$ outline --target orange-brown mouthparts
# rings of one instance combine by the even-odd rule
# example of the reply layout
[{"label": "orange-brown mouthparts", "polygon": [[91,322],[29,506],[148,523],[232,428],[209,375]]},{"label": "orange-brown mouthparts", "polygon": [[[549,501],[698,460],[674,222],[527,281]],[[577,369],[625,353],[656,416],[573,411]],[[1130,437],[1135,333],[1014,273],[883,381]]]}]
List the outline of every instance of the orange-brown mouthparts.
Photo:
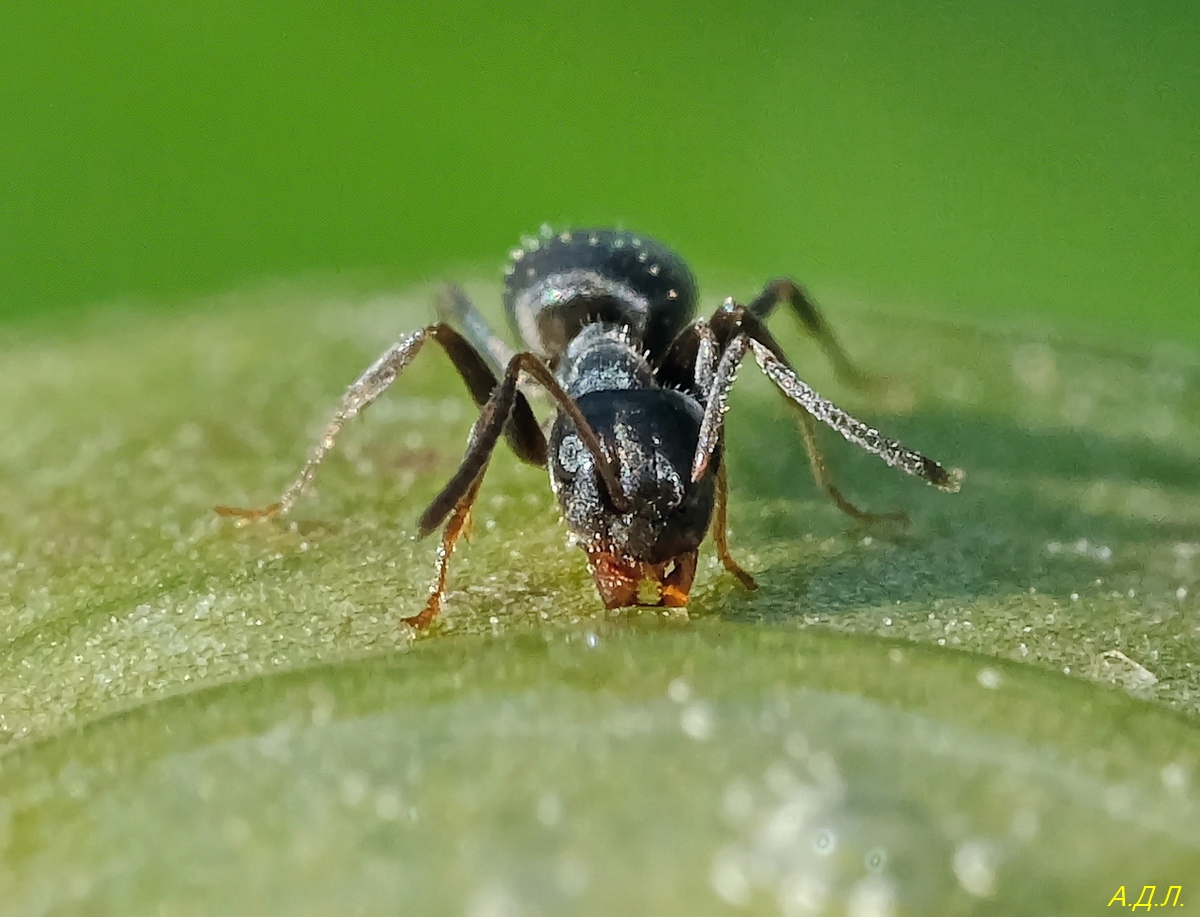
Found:
[{"label": "orange-brown mouthparts", "polygon": [[697,551],[692,551],[662,563],[648,563],[621,556],[602,549],[585,549],[589,558],[589,565],[602,600],[608,609],[635,606],[653,606],[686,607],[697,568]]}]

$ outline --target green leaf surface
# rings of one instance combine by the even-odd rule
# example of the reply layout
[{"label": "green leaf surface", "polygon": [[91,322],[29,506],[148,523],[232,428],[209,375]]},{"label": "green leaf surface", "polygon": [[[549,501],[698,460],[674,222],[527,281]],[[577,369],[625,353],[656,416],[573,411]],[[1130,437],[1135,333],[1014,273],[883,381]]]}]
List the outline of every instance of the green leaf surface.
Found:
[{"label": "green leaf surface", "polygon": [[10,331],[0,355],[0,913],[122,915],[397,913],[530,914],[1097,913],[1119,887],[1181,885],[1188,906],[1200,863],[1200,355],[1185,349],[1127,352],[903,320],[853,303],[831,303],[827,312],[852,354],[891,383],[879,402],[838,387],[820,354],[781,317],[774,324],[808,382],[885,431],[969,474],[960,495],[937,494],[827,436],[834,477],[864,507],[906,510],[913,523],[903,535],[857,528],[817,493],[788,410],[757,372],[742,373],[729,416],[732,549],[762,587],[745,594],[705,549],[689,615],[603,611],[578,549],[569,546],[544,474],[498,451],[480,496],[473,538],[456,552],[443,618],[419,638],[399,621],[422,606],[437,545],[413,539],[416,516],[456,466],[475,410],[443,356],[423,352],[389,394],[351,426],[289,522],[237,528],[212,514],[212,505],[268,503],[293,476],[344,386],[395,337],[430,320],[429,290],[388,297],[278,289],[227,297],[182,317],[111,317],[79,336]]}]

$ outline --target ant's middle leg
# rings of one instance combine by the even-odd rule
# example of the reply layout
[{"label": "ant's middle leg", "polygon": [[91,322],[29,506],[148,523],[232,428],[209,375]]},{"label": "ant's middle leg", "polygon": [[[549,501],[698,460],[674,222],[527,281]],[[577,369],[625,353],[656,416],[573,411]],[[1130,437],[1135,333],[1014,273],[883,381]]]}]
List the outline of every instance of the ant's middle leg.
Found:
[{"label": "ant's middle leg", "polygon": [[[237,517],[247,521],[286,515],[315,476],[317,468],[334,446],[335,440],[345,423],[366,409],[391,386],[428,340],[435,340],[447,354],[479,407],[486,406],[498,381],[488,362],[465,338],[447,324],[439,322],[428,326],[402,338],[383,353],[349,386],[299,474],[274,503],[258,509],[218,506],[215,511],[220,515]],[[546,442],[528,402],[520,392],[515,392],[511,409],[506,413],[503,429],[515,453],[526,462],[541,466],[546,462]]]}]

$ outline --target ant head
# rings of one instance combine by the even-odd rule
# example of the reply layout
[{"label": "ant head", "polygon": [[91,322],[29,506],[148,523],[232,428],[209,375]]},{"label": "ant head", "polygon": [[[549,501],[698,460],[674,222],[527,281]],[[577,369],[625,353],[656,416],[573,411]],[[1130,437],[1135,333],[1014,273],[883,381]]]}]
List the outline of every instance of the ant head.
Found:
[{"label": "ant head", "polygon": [[593,457],[576,433],[571,419],[561,415],[553,427],[550,443],[551,482],[567,522],[588,555],[597,587],[608,608],[636,605],[686,605],[696,568],[696,551],[707,530],[714,506],[716,470],[719,454],[701,481],[691,483],[691,465],[702,414],[697,402],[673,389],[599,390],[576,400],[615,467],[629,505],[627,513],[616,509],[597,474]]}]

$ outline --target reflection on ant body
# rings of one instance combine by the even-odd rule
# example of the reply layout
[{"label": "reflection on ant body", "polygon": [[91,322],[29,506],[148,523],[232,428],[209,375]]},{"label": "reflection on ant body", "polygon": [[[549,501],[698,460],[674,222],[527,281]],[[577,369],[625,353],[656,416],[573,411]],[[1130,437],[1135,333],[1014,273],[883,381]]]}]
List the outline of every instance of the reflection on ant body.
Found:
[{"label": "reflection on ant body", "polygon": [[[721,563],[749,590],[755,580],[732,559],[726,539],[727,490],[723,460],[723,415],[739,366],[748,353],[796,408],[814,476],[826,494],[844,511],[858,520],[903,519],[903,514],[870,515],[853,506],[830,481],[816,440],[815,419],[892,465],[945,491],[957,492],[963,476],[893,441],[821,397],[799,378],[764,323],[776,306],[786,304],[828,355],[841,378],[858,385],[864,378],[849,360],[802,288],[790,280],[774,280],[747,306],[727,299],[711,319],[694,318],[698,299],[694,277],[679,256],[660,243],[624,231],[586,230],[537,237],[513,252],[503,297],[507,315],[528,349],[513,353],[459,288],[450,288],[439,308],[442,320],[408,335],[386,350],[349,388],[298,477],[273,504],[258,510],[218,507],[219,514],[254,519],[286,514],[311,480],[344,423],[381,396],[429,339],[445,350],[481,410],[460,467],[419,518],[422,537],[444,523],[435,579],[424,609],[404,621],[420,629],[438,615],[453,547],[465,528],[493,450],[502,432],[519,459],[549,469],[550,482],[566,521],[584,552],[605,607],[637,605],[686,606],[696,570],[698,548],[711,524]],[[517,383],[532,381],[546,389],[558,408],[547,439]]]}]

